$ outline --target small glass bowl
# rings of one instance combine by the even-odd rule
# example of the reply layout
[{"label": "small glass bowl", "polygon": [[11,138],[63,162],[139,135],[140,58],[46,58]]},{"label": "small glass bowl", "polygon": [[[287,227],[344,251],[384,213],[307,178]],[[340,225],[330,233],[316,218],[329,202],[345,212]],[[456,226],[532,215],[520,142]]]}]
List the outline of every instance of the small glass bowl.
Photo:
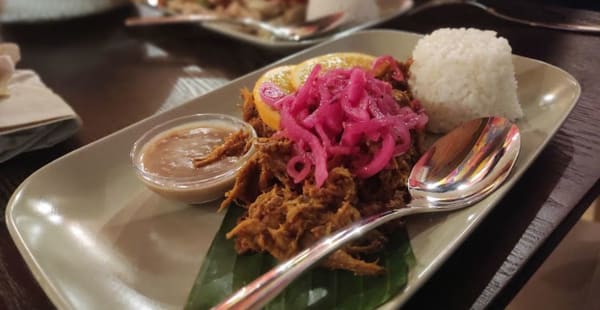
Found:
[{"label": "small glass bowl", "polygon": [[[229,161],[221,167],[215,166],[209,171],[198,170],[198,174],[189,176],[168,176],[150,171],[144,166],[144,156],[149,146],[158,142],[177,130],[221,127],[236,132],[241,129],[248,131],[252,140],[256,139],[256,133],[252,126],[237,118],[222,114],[195,114],[174,119],[159,125],[151,129],[143,135],[134,143],[130,156],[138,176],[149,189],[166,198],[180,201],[190,204],[199,204],[209,202],[223,197],[225,192],[232,188],[236,175],[247,160],[255,151],[254,143],[247,152],[239,157],[236,161]],[[194,169],[191,157],[186,169]]]}]

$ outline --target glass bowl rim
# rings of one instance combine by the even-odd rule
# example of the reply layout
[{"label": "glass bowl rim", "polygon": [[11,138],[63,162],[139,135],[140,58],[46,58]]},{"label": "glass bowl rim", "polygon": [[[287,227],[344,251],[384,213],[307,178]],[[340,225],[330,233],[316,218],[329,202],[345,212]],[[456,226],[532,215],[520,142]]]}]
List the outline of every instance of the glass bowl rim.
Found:
[{"label": "glass bowl rim", "polygon": [[142,167],[139,159],[145,146],[151,142],[159,135],[169,130],[186,125],[188,123],[192,124],[196,122],[209,121],[223,121],[232,125],[236,128],[245,129],[250,133],[250,139],[256,139],[257,135],[253,127],[248,123],[239,118],[227,114],[209,113],[197,113],[183,116],[172,119],[154,126],[141,135],[134,143],[130,153],[130,159],[138,175],[148,182],[164,188],[175,188],[184,189],[200,187],[211,183],[215,183],[234,175],[238,172],[246,161],[255,152],[255,143],[252,143],[251,147],[244,155],[240,156],[233,168],[225,170],[209,177],[196,176],[184,177],[169,177],[149,172]]}]

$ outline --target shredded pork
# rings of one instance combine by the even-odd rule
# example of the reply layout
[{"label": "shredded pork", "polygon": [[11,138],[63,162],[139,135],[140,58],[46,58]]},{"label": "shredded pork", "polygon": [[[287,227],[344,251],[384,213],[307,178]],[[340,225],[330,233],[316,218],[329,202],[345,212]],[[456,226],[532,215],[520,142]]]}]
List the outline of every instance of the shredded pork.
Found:
[{"label": "shredded pork", "polygon": [[[234,203],[248,210],[226,237],[235,239],[235,248],[238,253],[255,252],[267,252],[280,261],[291,257],[320,239],[362,218],[390,209],[405,207],[409,199],[406,183],[409,173],[419,154],[417,147],[421,140],[421,133],[412,132],[412,145],[405,154],[395,157],[386,169],[367,179],[356,178],[346,167],[337,165],[335,158],[327,164],[331,169],[325,183],[320,187],[315,186],[314,175],[296,185],[286,172],[286,165],[293,152],[293,147],[290,141],[277,135],[258,117],[251,93],[242,90],[244,119],[254,127],[260,137],[255,144],[257,149],[238,175],[233,189],[227,193],[222,208]],[[385,271],[378,263],[375,254],[383,249],[390,231],[402,223],[396,221],[371,232],[361,239],[335,252],[323,261],[322,265],[328,268],[348,270],[360,275],[376,275]],[[397,100],[400,105],[412,105],[412,98],[405,85],[394,85]],[[384,67],[378,75],[384,80],[387,73]],[[407,65],[402,65],[402,71],[407,72]]]},{"label": "shredded pork", "polygon": [[221,145],[213,149],[210,153],[205,156],[198,158],[193,158],[193,163],[196,168],[200,168],[211,164],[220,160],[224,157],[229,156],[241,156],[246,153],[247,153],[251,146],[250,135],[249,133],[243,130],[239,130],[239,131],[230,135],[226,138]]}]

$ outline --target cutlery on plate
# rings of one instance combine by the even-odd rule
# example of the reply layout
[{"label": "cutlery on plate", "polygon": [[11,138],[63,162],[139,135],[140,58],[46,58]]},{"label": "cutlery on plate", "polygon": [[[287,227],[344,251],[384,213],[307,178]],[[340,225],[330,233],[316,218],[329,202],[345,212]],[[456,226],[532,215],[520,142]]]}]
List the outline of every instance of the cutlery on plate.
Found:
[{"label": "cutlery on plate", "polygon": [[520,133],[518,127],[506,119],[499,117],[486,117],[465,123],[438,140],[423,154],[412,169],[407,184],[412,200],[405,208],[390,210],[361,220],[321,240],[292,258],[280,264],[244,287],[212,309],[218,310],[229,309],[260,309],[307,269],[348,242],[359,238],[369,231],[385,223],[405,216],[422,213],[452,211],[468,207],[488,196],[507,178],[518,156],[520,149]]},{"label": "cutlery on plate", "polygon": [[292,25],[280,26],[246,17],[240,18],[234,18],[210,14],[192,14],[170,15],[146,17],[135,17],[129,18],[124,22],[128,26],[140,26],[165,24],[188,23],[219,22],[242,26],[250,27],[268,32],[278,39],[290,41],[299,41],[323,35],[339,27],[342,23],[343,12],[338,12],[296,25]]},{"label": "cutlery on plate", "polygon": [[[596,21],[596,24],[590,23],[568,22],[569,16],[565,13],[570,12],[576,13],[578,10],[565,8],[553,9],[537,5],[522,3],[505,3],[485,4],[476,0],[431,0],[420,3],[407,12],[407,15],[413,15],[422,11],[440,6],[453,4],[468,5],[478,8],[498,18],[513,22],[535,27],[547,28],[551,29],[569,31],[596,33],[600,33],[600,21]],[[518,12],[528,12],[529,17],[518,17],[514,15]],[[550,21],[551,18],[556,18],[556,21]]]}]

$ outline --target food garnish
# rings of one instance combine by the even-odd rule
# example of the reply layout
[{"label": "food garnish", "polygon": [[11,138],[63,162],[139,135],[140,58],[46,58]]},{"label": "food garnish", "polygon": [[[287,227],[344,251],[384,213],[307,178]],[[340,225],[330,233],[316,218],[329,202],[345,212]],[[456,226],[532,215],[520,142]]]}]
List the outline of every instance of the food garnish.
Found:
[{"label": "food garnish", "polygon": [[[279,129],[279,125],[280,119],[278,111],[276,110],[270,105],[264,102],[262,98],[272,98],[274,100],[288,94],[292,93],[295,89],[291,83],[289,78],[294,66],[279,66],[268,71],[259,78],[256,83],[252,93],[254,100],[256,109],[262,121],[271,128],[276,130]],[[265,88],[273,89],[275,92],[269,92]]]},{"label": "food garnish", "polygon": [[322,68],[323,72],[333,69],[352,68],[361,68],[367,70],[371,69],[375,57],[373,56],[361,53],[356,53],[345,52],[341,53],[333,53],[311,58],[295,66],[291,74],[290,81],[296,90],[304,83],[315,66],[319,64]]},{"label": "food garnish", "polygon": [[[361,178],[368,178],[381,171],[393,157],[401,155],[407,151],[411,143],[410,130],[424,128],[428,120],[421,110],[416,112],[408,105],[401,107],[394,98],[391,84],[377,79],[369,72],[361,68],[345,69],[332,69],[319,76],[322,66],[316,65],[304,84],[300,87],[296,93],[285,96],[272,85],[266,85],[263,89],[272,90],[260,92],[263,100],[281,113],[280,134],[294,143],[294,153],[287,166],[287,173],[293,177],[295,183],[303,182],[314,165],[314,174],[317,187],[321,187],[328,176],[327,161],[336,160],[336,164],[350,168],[354,175]],[[402,74],[395,70],[398,66],[391,66],[392,75],[401,82]],[[263,95],[267,93],[279,93],[283,95],[276,101]]]},{"label": "food garnish", "polygon": [[[276,130],[279,130],[279,112],[270,104],[265,103],[264,98],[272,102],[280,97],[280,93],[287,95],[297,90],[306,80],[311,71],[316,65],[320,65],[323,73],[331,69],[351,68],[358,67],[367,70],[371,69],[372,64],[375,59],[373,56],[360,53],[333,53],[311,58],[297,65],[289,65],[276,67],[268,71],[259,78],[255,84],[252,94],[254,98],[254,103],[257,111],[262,121],[270,127]],[[276,86],[276,89],[270,86]]]}]

